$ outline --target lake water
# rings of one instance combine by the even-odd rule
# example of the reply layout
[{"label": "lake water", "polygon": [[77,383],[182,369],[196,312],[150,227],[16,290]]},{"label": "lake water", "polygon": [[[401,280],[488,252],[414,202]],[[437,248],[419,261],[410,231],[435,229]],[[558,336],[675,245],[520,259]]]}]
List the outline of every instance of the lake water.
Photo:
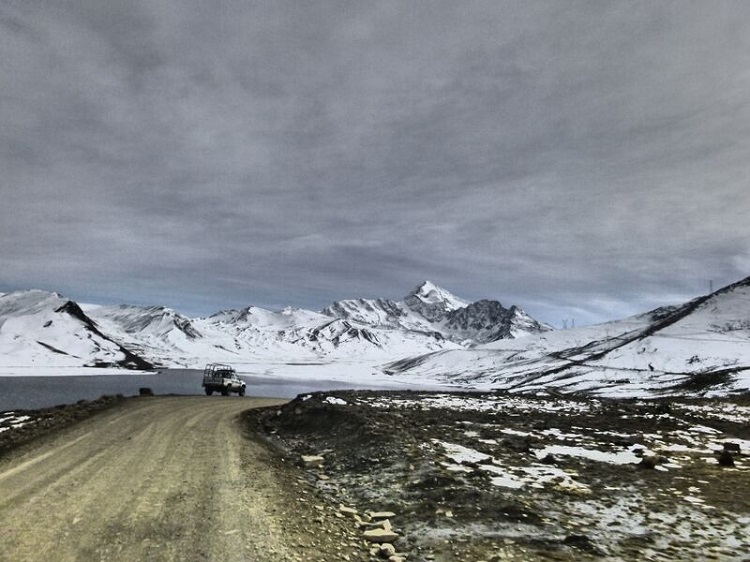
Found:
[{"label": "lake water", "polygon": [[[23,409],[34,409],[74,403],[82,399],[94,399],[106,394],[111,395],[122,394],[126,396],[137,395],[139,387],[150,387],[155,394],[205,395],[201,385],[202,371],[190,369],[170,369],[151,375],[120,375],[0,377],[0,412]],[[240,376],[247,382],[247,396],[291,398],[303,393],[326,390],[363,388],[363,385],[329,380],[311,380]],[[392,389],[398,386],[380,387],[367,385],[371,389]]]}]

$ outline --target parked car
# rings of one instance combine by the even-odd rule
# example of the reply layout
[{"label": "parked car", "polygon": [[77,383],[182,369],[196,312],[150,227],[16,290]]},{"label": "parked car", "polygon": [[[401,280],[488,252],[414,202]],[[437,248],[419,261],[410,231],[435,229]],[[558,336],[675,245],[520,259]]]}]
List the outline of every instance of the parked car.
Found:
[{"label": "parked car", "polygon": [[236,393],[240,396],[245,396],[246,383],[239,378],[234,368],[228,365],[219,363],[209,363],[204,369],[202,385],[206,394],[210,396],[214,391],[220,392],[222,396],[227,396],[231,393]]}]

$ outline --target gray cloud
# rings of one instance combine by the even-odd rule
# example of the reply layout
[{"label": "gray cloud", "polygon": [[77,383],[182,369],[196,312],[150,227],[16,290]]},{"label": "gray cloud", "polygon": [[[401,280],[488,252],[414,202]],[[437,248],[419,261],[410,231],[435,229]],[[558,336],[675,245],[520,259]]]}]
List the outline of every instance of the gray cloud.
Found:
[{"label": "gray cloud", "polygon": [[281,2],[63,1],[10,1],[0,5],[0,264],[0,290],[35,286],[60,290],[80,299],[165,303],[195,315],[243,305],[322,307],[334,299],[358,296],[400,297],[425,277],[467,298],[497,298],[553,323],[575,314],[581,323],[614,318],[705,292],[710,278],[717,286],[747,276],[750,253],[747,222],[750,103],[748,66],[750,7],[734,2],[376,2]]}]

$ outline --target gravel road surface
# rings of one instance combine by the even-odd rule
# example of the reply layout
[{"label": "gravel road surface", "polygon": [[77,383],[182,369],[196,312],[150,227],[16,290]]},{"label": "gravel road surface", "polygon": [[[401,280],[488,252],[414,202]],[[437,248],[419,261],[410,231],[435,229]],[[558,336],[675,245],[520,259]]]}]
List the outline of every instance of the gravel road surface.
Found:
[{"label": "gravel road surface", "polygon": [[238,416],[244,409],[282,404],[282,400],[227,397],[156,397],[131,400],[23,448],[0,461],[0,561],[84,561],[109,560],[132,561],[160,560],[199,561],[285,561],[326,559],[332,546],[326,543],[308,552],[304,550],[317,544],[304,523],[304,504],[299,504],[300,491],[293,470],[280,469],[265,446],[243,436]]}]

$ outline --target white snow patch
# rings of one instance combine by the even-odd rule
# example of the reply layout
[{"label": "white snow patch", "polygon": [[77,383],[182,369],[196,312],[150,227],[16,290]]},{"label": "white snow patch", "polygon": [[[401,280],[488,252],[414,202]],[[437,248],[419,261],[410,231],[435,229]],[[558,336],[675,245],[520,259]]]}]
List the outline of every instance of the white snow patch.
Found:
[{"label": "white snow patch", "polygon": [[549,454],[556,456],[565,456],[581,458],[606,463],[618,465],[632,464],[640,462],[641,458],[632,451],[635,449],[646,449],[640,445],[635,445],[626,451],[618,452],[608,452],[580,447],[557,445],[551,445],[535,452],[537,459],[541,460]]},{"label": "white snow patch", "polygon": [[440,445],[445,450],[445,456],[449,458],[454,462],[458,464],[461,464],[465,462],[472,463],[480,463],[488,460],[492,457],[488,455],[462,445],[440,441],[436,439],[433,439],[433,443]]}]

